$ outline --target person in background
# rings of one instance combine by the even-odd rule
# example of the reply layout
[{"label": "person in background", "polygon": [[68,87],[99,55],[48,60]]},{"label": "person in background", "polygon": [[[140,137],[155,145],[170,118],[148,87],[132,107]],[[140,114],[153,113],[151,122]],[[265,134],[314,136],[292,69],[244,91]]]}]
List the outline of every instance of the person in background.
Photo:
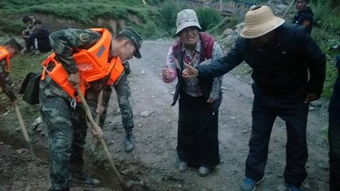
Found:
[{"label": "person in background", "polygon": [[300,25],[304,28],[307,33],[311,34],[311,32],[313,28],[313,21],[314,23],[313,17],[314,15],[310,7],[307,6],[309,2],[309,0],[296,0],[295,3],[296,3],[296,7],[297,13],[294,17],[293,19],[293,23],[296,24]]},{"label": "person in background", "polygon": [[12,102],[15,102],[17,98],[15,91],[15,86],[10,77],[11,66],[10,59],[19,52],[21,51],[22,47],[14,38],[13,38],[8,41],[2,46],[0,46],[0,87],[2,90]]},{"label": "person in background", "polygon": [[[34,28],[34,24],[33,24],[35,19],[34,18],[33,16],[24,16],[22,20],[22,22],[26,25],[26,29],[22,31],[22,37],[25,43],[25,47],[27,47],[28,40],[30,36],[33,32]],[[24,49],[22,49],[22,53],[26,53],[28,50],[27,51],[24,47]]]},{"label": "person in background", "polygon": [[26,44],[26,50],[30,50],[31,47],[33,47],[35,55],[36,54],[38,54],[39,52],[46,53],[44,52],[49,52],[51,49],[51,47],[49,39],[50,32],[46,29],[42,27],[42,22],[39,20],[35,20],[34,23],[34,28],[33,32],[29,37]]}]

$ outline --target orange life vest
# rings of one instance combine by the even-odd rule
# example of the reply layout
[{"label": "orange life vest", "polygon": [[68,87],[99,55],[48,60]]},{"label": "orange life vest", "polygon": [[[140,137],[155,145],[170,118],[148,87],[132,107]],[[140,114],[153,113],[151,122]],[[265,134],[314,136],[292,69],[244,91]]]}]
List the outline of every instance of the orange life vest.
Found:
[{"label": "orange life vest", "polygon": [[1,46],[0,47],[0,60],[6,59],[5,60],[6,63],[4,68],[5,72],[10,72],[11,68],[10,59],[10,55],[8,51],[5,47]]},{"label": "orange life vest", "polygon": [[[112,37],[111,33],[107,29],[101,28],[94,28],[90,30],[92,30],[101,33],[101,37],[98,42],[88,49],[81,49],[72,56],[77,66],[79,73],[81,82],[80,83],[80,88],[84,96],[85,94],[85,90],[89,87],[88,83],[101,79],[108,77],[107,85],[111,85],[117,81],[124,71],[124,68],[121,60],[119,57],[115,57],[109,60]],[[81,102],[80,98],[77,95],[77,91],[71,84],[68,80],[68,73],[64,68],[61,63],[56,60],[56,54],[52,53],[42,64],[44,68],[43,74],[41,79],[44,80],[46,73],[71,97],[77,99],[77,102]],[[50,72],[47,68],[51,64],[55,65]]]}]

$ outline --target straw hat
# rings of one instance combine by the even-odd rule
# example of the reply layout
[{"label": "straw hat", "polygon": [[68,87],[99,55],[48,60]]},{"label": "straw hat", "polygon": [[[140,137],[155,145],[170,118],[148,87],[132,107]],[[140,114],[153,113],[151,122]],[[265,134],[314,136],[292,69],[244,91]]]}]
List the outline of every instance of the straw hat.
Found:
[{"label": "straw hat", "polygon": [[256,6],[254,7],[253,7],[246,13],[245,18],[245,25],[240,34],[242,36],[241,37],[250,39],[251,38],[256,38],[264,35],[272,31],[284,23],[284,19],[278,17],[273,14],[271,9],[267,6]]},{"label": "straw hat", "polygon": [[176,27],[177,27],[176,34],[177,34],[184,29],[188,27],[194,26],[201,30],[201,26],[200,25],[195,11],[191,9],[185,9],[181,11],[177,14]]}]

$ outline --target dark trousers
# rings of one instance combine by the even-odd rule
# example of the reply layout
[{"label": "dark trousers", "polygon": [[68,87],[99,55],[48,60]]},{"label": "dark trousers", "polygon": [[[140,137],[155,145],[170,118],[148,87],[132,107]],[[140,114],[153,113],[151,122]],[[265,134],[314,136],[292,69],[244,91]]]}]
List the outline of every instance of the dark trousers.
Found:
[{"label": "dark trousers", "polygon": [[203,97],[193,97],[182,92],[179,102],[179,110],[178,133],[178,139],[177,150],[178,156],[180,160],[189,164],[193,166],[203,166],[209,168],[213,168],[220,163],[219,149],[218,136],[218,105],[215,109],[212,104],[208,104],[206,101],[207,99]]},{"label": "dark trousers", "polygon": [[254,94],[254,98],[252,116],[252,132],[249,144],[249,153],[246,162],[246,170],[245,175],[248,177],[258,181],[263,178],[268,155],[268,147],[273,124],[277,115],[284,120],[286,124],[287,134],[286,157],[286,165],[284,173],[284,177],[287,184],[293,184],[299,187],[307,175],[305,166],[308,156],[306,140],[306,127],[308,111],[308,104],[304,104],[304,93],[298,93],[283,97],[273,97],[261,92],[254,84],[253,88]]},{"label": "dark trousers", "polygon": [[333,93],[333,94],[330,101],[329,110],[329,128],[328,132],[329,146],[329,159],[330,181],[330,191],[339,191],[340,189],[340,79],[339,76],[334,86]]}]

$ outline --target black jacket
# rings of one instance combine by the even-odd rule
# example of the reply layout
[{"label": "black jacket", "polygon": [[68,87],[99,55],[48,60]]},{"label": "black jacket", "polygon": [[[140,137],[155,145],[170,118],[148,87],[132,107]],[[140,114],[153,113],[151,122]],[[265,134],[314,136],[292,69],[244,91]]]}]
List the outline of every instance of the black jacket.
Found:
[{"label": "black jacket", "polygon": [[[27,43],[26,48],[29,50],[31,46],[32,46],[37,49],[41,52],[47,52],[51,50],[50,42],[49,40],[49,36],[50,34],[48,30],[42,28],[42,29],[35,30],[30,36]],[[37,39],[38,45],[37,47],[34,47],[35,39]]]},{"label": "black jacket", "polygon": [[[294,25],[290,25],[286,23],[274,30],[274,36],[273,45],[266,49],[262,49],[254,47],[250,40],[239,37],[234,46],[227,55],[211,64],[204,66],[198,66],[199,74],[199,79],[212,78],[225,74],[244,61],[253,69],[252,76],[258,88],[271,95],[278,96],[282,96],[294,93],[302,90],[306,93],[314,93],[318,95],[322,94],[323,85],[325,78],[325,57],[318,46],[308,34]],[[308,70],[310,74],[310,78],[308,80]]]},{"label": "black jacket", "polygon": [[310,34],[312,30],[313,26],[313,21],[314,23],[313,17],[314,15],[312,11],[308,6],[306,9],[298,12],[297,15],[295,15],[292,22],[295,24],[302,25],[303,25],[304,21],[309,21],[310,23],[311,24],[307,27],[304,27],[306,32],[308,32]]}]

